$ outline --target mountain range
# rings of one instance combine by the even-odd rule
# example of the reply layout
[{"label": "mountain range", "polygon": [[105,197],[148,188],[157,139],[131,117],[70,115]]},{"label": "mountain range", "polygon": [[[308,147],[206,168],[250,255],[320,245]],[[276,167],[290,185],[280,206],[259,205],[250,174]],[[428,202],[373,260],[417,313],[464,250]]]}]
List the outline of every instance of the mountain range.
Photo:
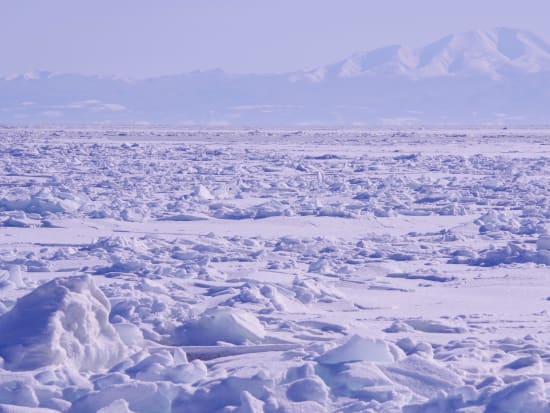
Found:
[{"label": "mountain range", "polygon": [[497,28],[450,35],[418,49],[395,45],[355,54],[343,60],[321,67],[289,73],[265,74],[231,74],[218,70],[201,71],[146,79],[133,79],[38,72],[0,78],[0,122],[7,124],[132,123],[162,123],[196,125],[280,126],[285,125],[317,125],[321,126],[399,124],[457,124],[550,125],[550,44],[528,31],[505,28]]}]

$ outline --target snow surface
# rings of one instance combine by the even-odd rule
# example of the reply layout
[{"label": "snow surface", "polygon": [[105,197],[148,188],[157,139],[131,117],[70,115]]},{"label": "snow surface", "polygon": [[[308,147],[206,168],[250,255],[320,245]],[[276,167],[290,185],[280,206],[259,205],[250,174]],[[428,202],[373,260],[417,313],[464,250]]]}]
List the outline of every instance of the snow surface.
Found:
[{"label": "snow surface", "polygon": [[548,278],[550,274],[550,131],[543,129],[489,129],[257,130],[81,127],[61,129],[0,128],[0,412],[134,413],[159,412],[383,412],[540,413],[550,411],[550,331]]}]

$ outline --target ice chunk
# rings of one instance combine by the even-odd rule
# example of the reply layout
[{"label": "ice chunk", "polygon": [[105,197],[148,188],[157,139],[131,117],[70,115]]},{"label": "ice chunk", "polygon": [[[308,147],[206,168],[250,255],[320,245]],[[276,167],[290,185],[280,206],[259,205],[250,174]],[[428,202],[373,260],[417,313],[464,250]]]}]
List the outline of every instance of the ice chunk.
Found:
[{"label": "ice chunk", "polygon": [[176,391],[171,384],[161,382],[157,384],[155,383],[134,381],[134,382],[111,386],[97,391],[90,392],[73,403],[67,413],[95,413],[104,408],[109,412],[113,411],[112,406],[117,400],[124,399],[127,403],[130,409],[136,412],[147,412],[170,413],[172,400],[176,395]]},{"label": "ice chunk", "polygon": [[107,406],[103,407],[104,408],[99,409],[97,413],[132,413],[134,412],[130,409],[128,404],[126,400],[122,399],[117,399]]},{"label": "ice chunk", "polygon": [[143,208],[135,207],[129,207],[121,211],[120,216],[124,221],[133,222],[143,222],[147,217],[147,212],[142,209]]},{"label": "ice chunk", "polygon": [[387,342],[380,339],[363,338],[357,335],[355,335],[342,345],[330,350],[317,358],[317,362],[324,364],[335,364],[360,361],[368,361],[378,363],[391,363],[395,361],[394,357]]},{"label": "ice chunk", "polygon": [[28,408],[39,406],[39,401],[34,388],[33,387],[33,382],[29,380],[21,380],[17,379],[15,380],[5,381],[0,384],[0,402],[11,404],[24,406]]},{"label": "ice chunk", "polygon": [[95,285],[91,276],[76,276],[78,277],[58,278],[40,286],[32,292],[18,300],[13,309],[0,317],[0,356],[5,360],[5,368],[15,370],[29,370],[52,364],[71,364],[79,370],[95,371],[112,366],[124,356],[125,348],[117,332],[108,321],[110,306],[105,296]]},{"label": "ice chunk", "polygon": [[135,345],[139,345],[143,340],[143,333],[138,327],[133,324],[129,323],[119,323],[113,325],[122,340],[126,345],[130,346]]},{"label": "ice chunk", "polygon": [[380,368],[389,379],[393,382],[405,386],[415,393],[424,397],[432,398],[437,396],[441,390],[448,392],[461,386],[464,385],[462,378],[441,363],[433,360],[428,360],[418,355],[414,354],[393,364],[385,365],[380,365]]},{"label": "ice chunk", "polygon": [[544,383],[542,379],[537,377],[528,379],[508,386],[492,395],[491,399],[487,405],[485,412],[488,413],[496,412],[503,413],[540,413],[547,412],[550,406],[546,398]]},{"label": "ice chunk", "polygon": [[[233,411],[229,409],[221,410],[226,406],[241,406],[243,412],[251,413],[262,412],[260,401],[265,403],[269,396],[274,384],[272,379],[267,378],[268,374],[261,369],[257,374],[251,377],[243,377],[231,376],[224,379],[213,382],[209,388],[189,394],[182,392],[175,398],[172,404],[172,413],[188,413]],[[257,400],[252,400],[250,396]],[[248,393],[243,395],[245,391]]]},{"label": "ice chunk", "polygon": [[25,286],[25,285],[22,279],[22,270],[20,265],[11,265],[9,268],[9,279],[17,288],[21,288]]},{"label": "ice chunk", "polygon": [[25,284],[22,279],[22,273],[20,265],[11,265],[8,271],[0,270],[0,290],[5,289],[24,288]]},{"label": "ice chunk", "polygon": [[522,370],[522,373],[525,373],[527,369],[532,370],[533,373],[541,373],[543,368],[541,359],[538,354],[534,354],[522,357],[521,357],[503,366],[504,369],[513,370]]},{"label": "ice chunk", "polygon": [[215,198],[212,194],[209,190],[209,189],[202,185],[198,185],[195,189],[193,195],[202,200],[212,200]]},{"label": "ice chunk", "polygon": [[100,237],[85,248],[91,251],[102,250],[109,253],[111,252],[127,250],[137,254],[146,254],[148,250],[147,240],[143,238],[119,236],[111,236],[107,237]]},{"label": "ice chunk", "polygon": [[328,398],[328,390],[324,382],[317,376],[313,376],[294,381],[287,389],[287,398],[295,402],[312,401],[316,401],[322,403]]},{"label": "ice chunk", "polygon": [[412,330],[412,327],[400,320],[395,320],[390,327],[389,327],[383,330],[387,333],[391,333],[408,332]]},{"label": "ice chunk", "polygon": [[550,250],[550,236],[548,235],[542,235],[544,236],[540,236],[536,244],[538,252],[539,251],[546,250]]},{"label": "ice chunk", "polygon": [[471,265],[491,267],[502,264],[525,263],[529,263],[530,262],[538,264],[550,265],[550,250],[545,249],[545,242],[540,242],[542,248],[537,246],[538,251],[534,251],[522,247],[512,242],[510,242],[505,246],[498,248],[490,248],[487,250],[483,251],[479,258],[475,259],[466,260],[467,263]]},{"label": "ice chunk", "polygon": [[205,377],[207,373],[207,366],[200,360],[196,359],[188,363],[186,354],[180,349],[174,349],[174,354],[166,350],[159,351],[145,358],[126,370],[125,372],[134,378],[144,381],[169,381],[175,383],[192,383]]},{"label": "ice chunk", "polygon": [[164,379],[171,381],[175,383],[192,383],[202,379],[207,376],[207,367],[201,360],[197,359],[189,363],[185,363],[166,369],[165,373],[167,377]]},{"label": "ice chunk", "polygon": [[427,320],[419,318],[413,318],[404,321],[411,327],[418,331],[422,331],[426,333],[456,334],[465,333],[467,332],[466,328],[462,326],[458,325],[454,325],[440,321],[434,320]]},{"label": "ice chunk", "polygon": [[37,213],[42,215],[48,213],[54,213],[73,212],[77,210],[88,201],[87,195],[61,191],[56,189],[54,190],[48,187],[44,187],[39,192],[31,193],[25,190],[19,188],[5,195],[0,201],[0,208],[8,210],[20,210],[29,213]]},{"label": "ice chunk", "polygon": [[461,333],[466,333],[467,329],[463,326],[450,324],[448,323],[436,320],[418,319],[409,319],[403,321],[415,330],[424,332],[429,333],[447,333],[445,334],[454,333],[458,334]]},{"label": "ice chunk", "polygon": [[339,368],[335,371],[321,369],[322,375],[327,377],[333,393],[338,396],[351,397],[356,397],[365,391],[366,388],[380,388],[394,385],[375,363],[368,362],[347,363],[343,368]]},{"label": "ice chunk", "polygon": [[16,218],[12,216],[11,216],[2,222],[2,226],[6,227],[21,228],[28,228],[33,226],[31,222],[28,220],[24,218]]},{"label": "ice chunk", "polygon": [[303,303],[308,304],[315,301],[322,301],[326,302],[333,301],[336,299],[344,298],[344,295],[333,286],[322,281],[313,279],[302,279],[298,276],[295,276],[292,287],[297,299]]},{"label": "ice chunk", "polygon": [[324,259],[319,259],[309,265],[308,272],[320,273],[321,274],[326,274],[331,272],[331,268],[330,263],[328,260]]},{"label": "ice chunk", "polygon": [[0,404],[0,413],[60,413],[56,410],[54,410],[47,408],[33,408],[14,405],[4,404]]},{"label": "ice chunk", "polygon": [[244,344],[247,342],[257,343],[261,342],[265,334],[263,326],[253,314],[235,309],[217,309],[211,310],[205,313],[198,319],[190,320],[175,330],[174,335],[175,342],[179,345],[214,345],[220,341],[235,344]]},{"label": "ice chunk", "polygon": [[246,390],[242,391],[240,397],[241,403],[240,407],[236,411],[236,413],[264,413],[264,402],[256,398]]}]

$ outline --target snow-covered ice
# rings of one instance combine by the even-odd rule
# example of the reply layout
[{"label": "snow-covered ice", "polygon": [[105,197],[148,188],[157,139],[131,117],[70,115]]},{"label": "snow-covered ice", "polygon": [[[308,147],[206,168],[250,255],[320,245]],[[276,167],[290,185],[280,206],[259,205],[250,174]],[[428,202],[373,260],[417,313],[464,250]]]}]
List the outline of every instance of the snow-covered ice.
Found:
[{"label": "snow-covered ice", "polygon": [[77,127],[64,129],[2,128],[0,136],[0,412],[134,413],[223,412],[383,412],[540,413],[550,411],[550,289],[550,131],[543,129],[473,129],[271,130]]}]

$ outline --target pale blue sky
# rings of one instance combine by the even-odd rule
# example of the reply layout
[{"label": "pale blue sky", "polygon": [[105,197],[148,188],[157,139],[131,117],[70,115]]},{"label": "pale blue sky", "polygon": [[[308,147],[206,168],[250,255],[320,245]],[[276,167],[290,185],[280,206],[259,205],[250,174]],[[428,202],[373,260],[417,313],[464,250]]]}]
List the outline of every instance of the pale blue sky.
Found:
[{"label": "pale blue sky", "polygon": [[0,73],[4,75],[38,69],[60,72],[144,77],[215,68],[221,68],[230,72],[276,72],[297,70],[333,62],[356,52],[396,43],[416,47],[448,34],[472,29],[502,26],[527,29],[550,41],[550,0],[544,0],[308,0],[54,0],[0,0]]}]

